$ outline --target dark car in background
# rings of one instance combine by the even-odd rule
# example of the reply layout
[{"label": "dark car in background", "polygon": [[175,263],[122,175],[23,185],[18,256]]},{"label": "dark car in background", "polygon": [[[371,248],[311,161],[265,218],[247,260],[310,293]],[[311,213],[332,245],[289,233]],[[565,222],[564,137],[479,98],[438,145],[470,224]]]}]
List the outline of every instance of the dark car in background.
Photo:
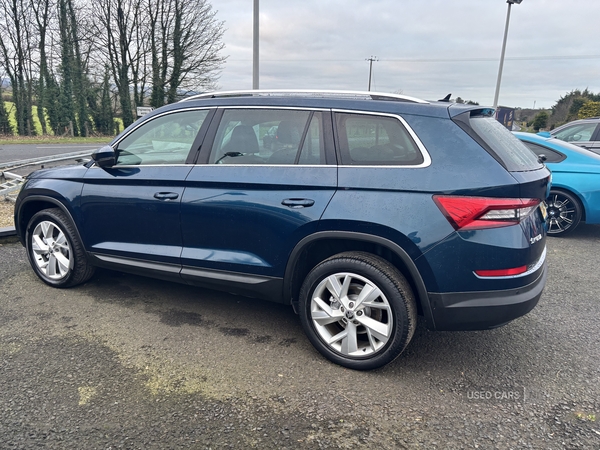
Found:
[{"label": "dark car in background", "polygon": [[[15,225],[35,273],[47,284],[61,289],[89,281],[96,265],[264,299],[293,306],[311,343],[329,360],[354,369],[374,369],[390,362],[404,350],[413,336],[418,314],[433,330],[477,330],[498,327],[529,312],[539,300],[546,280],[546,199],[551,174],[525,146],[493,118],[493,109],[420,100],[400,95],[353,92],[250,91],[203,94],[157,109],[130,126],[109,145],[93,153],[90,164],[37,171],[28,178],[15,204]],[[262,137],[277,125],[277,145],[265,146]]]},{"label": "dark car in background", "polygon": [[600,116],[594,118],[582,119],[573,121],[554,129],[549,132],[540,132],[539,134],[544,137],[554,137],[563,141],[574,144],[600,154]]},{"label": "dark car in background", "polygon": [[553,236],[564,236],[575,230],[581,220],[590,224],[600,224],[600,155],[572,144],[553,138],[549,138],[529,133],[515,132],[514,134],[533,152],[544,159],[546,166],[552,171],[552,187],[547,202],[548,210],[548,233]]}]

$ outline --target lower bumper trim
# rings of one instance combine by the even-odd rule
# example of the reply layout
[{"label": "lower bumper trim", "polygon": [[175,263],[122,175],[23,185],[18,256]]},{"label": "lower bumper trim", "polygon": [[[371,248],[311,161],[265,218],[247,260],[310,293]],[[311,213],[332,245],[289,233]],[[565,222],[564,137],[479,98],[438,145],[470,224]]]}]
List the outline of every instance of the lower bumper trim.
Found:
[{"label": "lower bumper trim", "polygon": [[499,327],[530,312],[537,304],[544,288],[547,276],[547,268],[545,263],[539,276],[534,282],[520,288],[498,291],[447,293],[429,293],[429,297],[432,308],[436,330],[481,330]]}]

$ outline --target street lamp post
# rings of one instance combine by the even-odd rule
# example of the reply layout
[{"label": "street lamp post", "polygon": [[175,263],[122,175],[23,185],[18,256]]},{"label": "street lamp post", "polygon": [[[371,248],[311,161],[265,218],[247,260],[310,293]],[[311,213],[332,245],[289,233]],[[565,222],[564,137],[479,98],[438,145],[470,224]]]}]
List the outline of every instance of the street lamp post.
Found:
[{"label": "street lamp post", "polygon": [[259,89],[259,0],[254,0],[253,17],[253,89],[255,90]]},{"label": "street lamp post", "polygon": [[507,0],[508,6],[506,20],[502,49],[501,53],[500,62],[496,87],[493,106],[497,108],[498,104],[498,100],[502,75],[505,53],[508,31],[510,18],[511,6],[514,4],[520,4],[523,0]]}]

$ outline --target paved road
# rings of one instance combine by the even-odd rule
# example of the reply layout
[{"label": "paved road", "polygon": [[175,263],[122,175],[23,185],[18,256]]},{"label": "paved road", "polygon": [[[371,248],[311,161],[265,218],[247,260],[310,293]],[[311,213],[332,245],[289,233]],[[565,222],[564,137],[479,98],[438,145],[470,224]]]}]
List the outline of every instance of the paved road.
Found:
[{"label": "paved road", "polygon": [[5,145],[0,142],[0,163],[48,156],[81,151],[89,150],[91,151],[102,146],[102,144],[15,144]]},{"label": "paved road", "polygon": [[421,324],[406,352],[388,367],[368,373],[355,372],[328,363],[309,345],[291,308],[201,289],[101,270],[85,286],[67,290],[53,290],[37,280],[28,266],[23,248],[6,240],[0,248],[0,434],[3,448],[126,448],[139,449],[194,448],[278,449],[287,448],[397,448],[452,449],[469,448],[600,449],[600,326],[600,277],[600,226],[581,226],[572,237],[548,239],[549,279],[540,304],[529,315],[494,331],[461,333],[429,332]]}]

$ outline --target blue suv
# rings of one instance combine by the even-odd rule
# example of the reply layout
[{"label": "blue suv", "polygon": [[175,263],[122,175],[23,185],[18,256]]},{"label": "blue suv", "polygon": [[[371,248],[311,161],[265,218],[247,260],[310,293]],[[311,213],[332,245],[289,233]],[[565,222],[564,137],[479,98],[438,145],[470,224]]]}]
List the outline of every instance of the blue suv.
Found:
[{"label": "blue suv", "polygon": [[[355,369],[373,369],[389,363],[403,351],[413,336],[418,314],[433,330],[476,330],[497,327],[529,312],[539,300],[546,280],[546,199],[551,175],[538,158],[493,118],[493,109],[421,100],[398,95],[331,91],[240,91],[199,95],[158,109],[131,125],[108,146],[97,150],[88,164],[37,171],[28,177],[15,206],[15,224],[34,271],[47,285],[68,288],[89,281],[96,266],[152,276],[292,305],[314,347],[331,361]],[[276,127],[277,140],[263,139]]]}]

